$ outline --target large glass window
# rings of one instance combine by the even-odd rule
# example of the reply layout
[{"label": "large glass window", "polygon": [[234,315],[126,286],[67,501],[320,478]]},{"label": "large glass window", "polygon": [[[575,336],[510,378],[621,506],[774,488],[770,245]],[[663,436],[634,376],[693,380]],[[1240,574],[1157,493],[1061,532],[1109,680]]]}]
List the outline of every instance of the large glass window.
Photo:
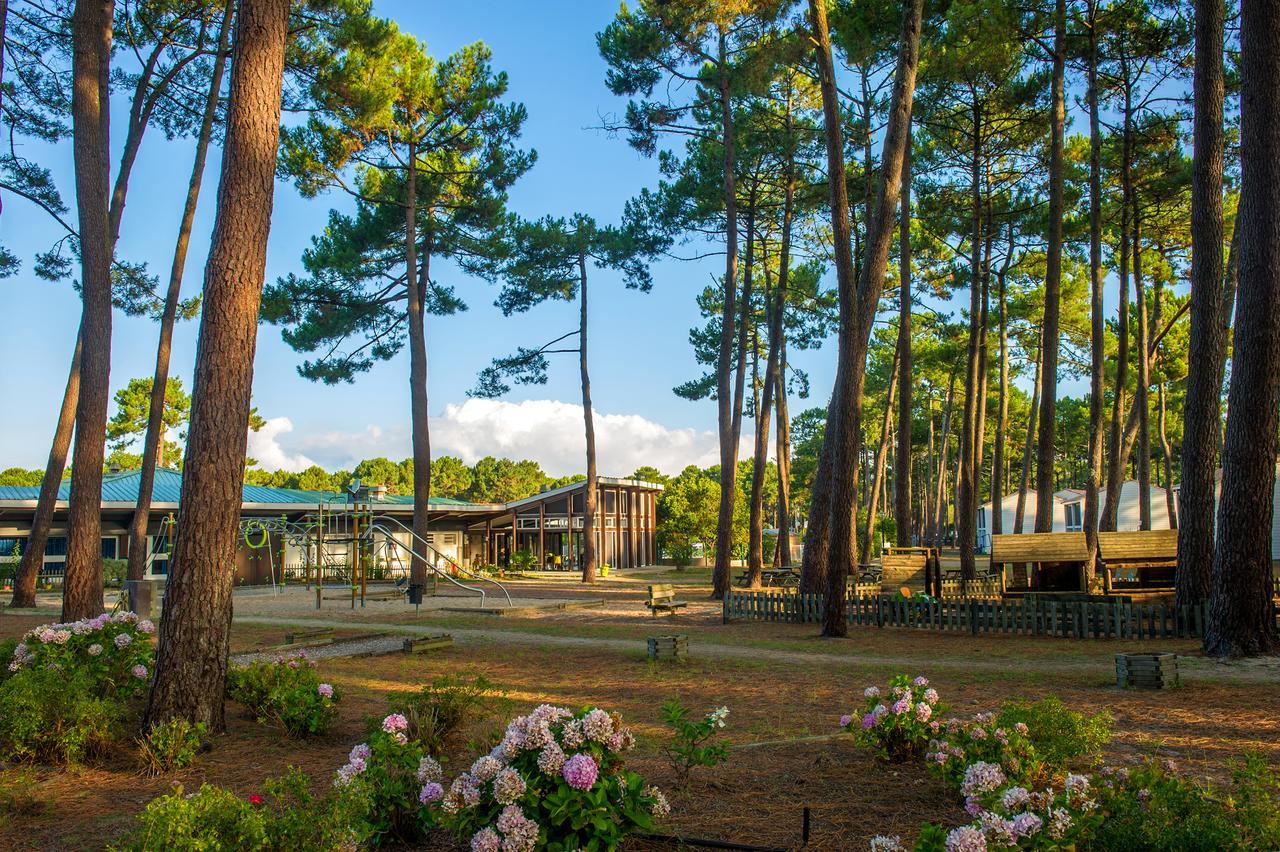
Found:
[{"label": "large glass window", "polygon": [[67,554],[67,538],[64,536],[51,536],[47,538],[44,552],[45,556],[65,557]]},{"label": "large glass window", "polygon": [[116,559],[118,551],[118,539],[115,537],[103,537],[101,540],[101,554],[103,559]]},{"label": "large glass window", "polygon": [[16,555],[20,553],[25,546],[25,539],[20,537],[12,536],[14,537],[0,537],[0,559],[12,558]]},{"label": "large glass window", "polygon": [[1082,517],[1082,507],[1080,503],[1072,503],[1064,505],[1065,513],[1066,530],[1069,532],[1079,532],[1083,530]]}]

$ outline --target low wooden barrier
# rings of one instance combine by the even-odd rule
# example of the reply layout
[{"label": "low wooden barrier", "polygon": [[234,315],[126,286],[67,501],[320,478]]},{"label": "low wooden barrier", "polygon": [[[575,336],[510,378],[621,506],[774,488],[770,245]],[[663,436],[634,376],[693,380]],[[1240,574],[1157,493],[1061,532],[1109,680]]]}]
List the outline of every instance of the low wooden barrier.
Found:
[{"label": "low wooden barrier", "polygon": [[[1003,600],[928,600],[886,596],[848,596],[847,620],[855,625],[965,632],[975,635],[995,633],[1075,638],[1160,639],[1202,637],[1205,624],[1207,605],[1180,606],[1110,600],[1067,601],[1032,596]],[[777,591],[730,591],[723,600],[723,621],[742,619],[789,623],[820,623],[824,618],[825,596]]]}]

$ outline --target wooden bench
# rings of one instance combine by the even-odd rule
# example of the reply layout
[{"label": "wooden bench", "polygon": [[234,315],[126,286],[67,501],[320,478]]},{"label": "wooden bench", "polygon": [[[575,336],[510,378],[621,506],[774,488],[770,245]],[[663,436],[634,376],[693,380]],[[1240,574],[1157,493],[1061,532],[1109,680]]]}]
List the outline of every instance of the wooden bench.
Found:
[{"label": "wooden bench", "polygon": [[1173,588],[1177,559],[1177,530],[1147,530],[1122,532],[1099,532],[1098,537],[1099,553],[1103,571],[1104,587],[1108,593],[1115,585],[1128,585],[1143,588]]},{"label": "wooden bench", "polygon": [[1002,574],[1005,566],[1019,564],[1035,566],[1027,588],[1067,591],[1083,589],[1083,568],[1089,557],[1084,532],[1057,533],[1001,534],[992,536],[990,564],[993,573],[998,571]]},{"label": "wooden bench", "polygon": [[685,607],[687,603],[676,600],[673,586],[669,584],[655,584],[648,587],[648,598],[645,604],[651,611],[655,619],[660,611],[665,611],[674,615],[678,609]]}]

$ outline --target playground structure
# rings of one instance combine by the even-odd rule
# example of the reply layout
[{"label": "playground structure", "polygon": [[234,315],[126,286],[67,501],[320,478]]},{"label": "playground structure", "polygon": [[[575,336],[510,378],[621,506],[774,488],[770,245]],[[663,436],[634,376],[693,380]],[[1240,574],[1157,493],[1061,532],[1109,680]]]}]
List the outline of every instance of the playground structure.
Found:
[{"label": "playground structure", "polygon": [[[251,551],[264,552],[268,559],[272,589],[283,590],[289,582],[304,584],[308,590],[315,589],[317,610],[325,600],[349,600],[352,609],[371,600],[407,599],[410,603],[419,604],[427,590],[425,581],[430,581],[430,594],[438,594],[441,581],[478,597],[479,607],[484,608],[489,592],[483,584],[493,584],[510,605],[510,592],[496,579],[467,568],[391,515],[379,512],[371,502],[359,499],[357,490],[348,501],[318,502],[316,511],[293,518],[283,515],[242,518],[238,529],[243,545]],[[415,557],[423,564],[423,583],[413,583],[411,566]],[[292,563],[288,559],[291,549],[301,559]]]}]

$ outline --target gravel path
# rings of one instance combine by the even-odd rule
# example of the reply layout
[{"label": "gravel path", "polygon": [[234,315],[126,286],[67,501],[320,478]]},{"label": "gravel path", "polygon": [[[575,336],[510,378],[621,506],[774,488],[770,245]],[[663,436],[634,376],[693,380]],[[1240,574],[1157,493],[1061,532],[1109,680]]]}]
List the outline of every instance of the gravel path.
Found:
[{"label": "gravel path", "polygon": [[[380,654],[398,651],[403,648],[404,636],[379,636],[352,640],[338,640],[330,644],[298,649],[305,652],[307,657],[314,660]],[[230,661],[235,664],[244,664],[273,659],[281,655],[297,652],[264,651],[241,654],[232,656]]]}]

